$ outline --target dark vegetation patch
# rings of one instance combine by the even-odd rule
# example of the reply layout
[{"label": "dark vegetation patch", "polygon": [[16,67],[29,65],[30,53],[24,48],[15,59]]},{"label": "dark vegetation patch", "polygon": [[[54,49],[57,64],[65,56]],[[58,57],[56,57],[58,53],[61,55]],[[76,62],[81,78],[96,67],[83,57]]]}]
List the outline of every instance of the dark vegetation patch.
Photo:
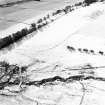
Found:
[{"label": "dark vegetation patch", "polygon": [[88,6],[93,3],[96,2],[100,1],[101,2],[105,1],[103,0],[84,0],[84,1],[87,5]]},{"label": "dark vegetation patch", "polygon": [[26,78],[26,75],[23,74],[27,72],[26,71],[27,67],[23,66],[25,67],[20,67],[17,65],[11,65],[8,63],[4,61],[1,61],[0,64],[0,89],[2,89],[6,86],[8,86],[10,82],[17,84],[19,84],[21,82],[25,82]]}]

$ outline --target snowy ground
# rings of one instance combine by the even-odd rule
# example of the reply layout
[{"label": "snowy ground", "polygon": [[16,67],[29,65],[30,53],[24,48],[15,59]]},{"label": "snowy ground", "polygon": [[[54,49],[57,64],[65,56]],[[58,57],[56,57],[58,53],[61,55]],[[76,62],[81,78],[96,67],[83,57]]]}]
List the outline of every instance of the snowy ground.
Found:
[{"label": "snowy ground", "polygon": [[[96,57],[98,60],[99,58],[104,60],[104,58],[103,56],[95,55],[91,57],[90,55],[86,54],[71,53],[67,50],[66,46],[68,45],[73,46],[77,48],[85,48],[92,49],[96,51],[102,50],[103,51],[105,50],[104,47],[104,22],[103,22],[105,17],[104,8],[104,4],[98,3],[93,5],[92,5],[89,7],[82,8],[78,9],[77,10],[66,15],[50,24],[44,29],[41,31],[40,29],[39,31],[36,35],[29,39],[24,41],[24,43],[20,44],[21,45],[16,44],[16,48],[6,54],[4,53],[1,57],[1,58],[5,58],[11,62],[16,63],[14,62],[22,64],[22,61],[25,65],[26,64],[24,61],[28,61],[28,59],[36,59],[36,57],[44,60],[48,59],[48,61],[50,61],[54,62],[58,60],[59,62],[59,60],[63,62],[63,60],[67,60],[66,64],[68,61],[69,60],[76,63],[76,62],[80,63],[87,62],[89,58],[92,60],[91,64],[94,60],[93,58],[95,58],[95,61],[104,65],[104,62],[101,63],[99,60],[96,61]],[[66,56],[70,56],[74,58],[73,59],[83,60],[83,62],[79,62],[71,59],[66,59]],[[92,18],[93,14],[96,14],[97,12],[98,11],[99,16],[94,16],[94,18]],[[14,57],[15,61],[12,59],[12,55]],[[22,57],[23,55],[23,61],[20,59],[22,59],[21,55]],[[78,59],[79,56],[82,59]],[[90,11],[91,9],[91,12],[87,12]],[[55,56],[55,59],[51,59],[54,58]],[[58,56],[55,55],[58,54]],[[26,58],[27,60],[24,60]],[[101,23],[100,25],[98,24]],[[2,55],[2,50],[1,53]]]},{"label": "snowy ground", "polygon": [[[40,17],[45,16],[45,14],[51,13],[51,12],[63,7],[65,7],[67,5],[72,5],[76,3],[76,2],[83,1],[81,0],[76,1],[78,0],[41,0],[41,2],[36,1],[32,1],[20,4],[14,5],[10,7],[2,8],[0,8],[0,24],[3,24],[1,25],[0,26],[0,34],[4,35],[6,34],[3,34],[3,30],[4,32],[7,28],[14,27],[18,24],[18,26],[20,22],[21,25],[19,26],[24,26],[27,24],[23,24],[26,22],[27,23],[26,19],[27,20],[28,20],[32,18],[34,18],[34,21],[36,21],[36,19]],[[16,31],[16,28],[15,29]],[[0,36],[1,38],[1,35]]]},{"label": "snowy ground", "polygon": [[[105,99],[104,101],[105,93],[105,74],[104,70],[105,62],[105,55],[101,55],[97,52],[101,50],[105,52],[104,45],[105,25],[104,21],[105,17],[105,3],[96,3],[86,7],[82,7],[66,15],[50,24],[44,29],[39,31],[36,35],[29,39],[24,41],[24,43],[15,43],[14,46],[16,47],[9,51],[6,50],[6,49],[0,52],[1,56],[0,57],[1,60],[5,60],[12,64],[17,64],[22,66],[24,65],[28,65],[27,75],[30,81],[45,81],[45,85],[43,82],[41,86],[34,86],[35,84],[27,87],[25,91],[14,96],[9,97],[5,96],[0,96],[0,105],[12,105],[10,104],[19,105],[100,105],[105,104]],[[82,48],[93,49],[97,53],[93,54],[89,54],[77,51],[77,50],[73,51],[69,51],[67,48],[68,45],[77,48],[75,49]],[[63,79],[52,79],[57,76],[61,77]],[[4,92],[12,95],[5,88]],[[86,65],[90,65],[94,68],[89,67]],[[79,76],[83,76],[79,79],[77,77]],[[74,78],[71,76],[77,76]],[[9,88],[12,89],[13,87]],[[8,88],[10,87],[5,87]]]}]

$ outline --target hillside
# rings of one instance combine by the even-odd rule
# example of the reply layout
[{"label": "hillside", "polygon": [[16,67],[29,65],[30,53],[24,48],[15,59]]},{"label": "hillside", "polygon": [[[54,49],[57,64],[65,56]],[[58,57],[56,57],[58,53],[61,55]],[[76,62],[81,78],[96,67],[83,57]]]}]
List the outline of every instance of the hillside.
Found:
[{"label": "hillside", "polygon": [[41,17],[45,16],[45,14],[51,13],[53,11],[57,10],[57,9],[65,7],[67,5],[72,5],[76,3],[77,2],[82,1],[84,0],[69,0],[71,1],[65,0],[49,0],[51,1],[47,0],[44,0],[40,2],[36,1],[32,1],[18,4],[10,6],[11,7],[6,7],[4,8],[0,7],[0,24],[3,24],[1,25],[0,26],[0,38],[2,33],[2,36],[9,33],[6,32],[5,34],[4,31],[8,30],[8,28],[14,27],[19,24],[21,24],[23,27],[23,25],[25,26],[26,25],[25,22],[27,23],[27,20],[29,20],[33,18],[34,18],[34,21],[40,18]]},{"label": "hillside", "polygon": [[31,33],[32,37],[23,41],[23,43],[15,43],[13,48],[8,51],[8,49],[1,50],[0,55],[1,53],[0,60],[3,61],[7,61],[11,65],[17,65],[21,67],[27,66],[25,73],[19,78],[24,80],[24,74],[27,78],[19,88],[20,84],[16,81],[14,83],[10,82],[9,86],[5,86],[4,89],[0,91],[2,95],[0,95],[0,105],[12,105],[10,104],[17,105],[98,105],[105,104],[105,99],[104,101],[105,93],[105,70],[104,72],[105,64],[105,30],[105,25],[104,21],[105,17],[105,2],[98,2],[88,6],[79,8],[65,15],[54,21],[44,28],[36,33]]}]

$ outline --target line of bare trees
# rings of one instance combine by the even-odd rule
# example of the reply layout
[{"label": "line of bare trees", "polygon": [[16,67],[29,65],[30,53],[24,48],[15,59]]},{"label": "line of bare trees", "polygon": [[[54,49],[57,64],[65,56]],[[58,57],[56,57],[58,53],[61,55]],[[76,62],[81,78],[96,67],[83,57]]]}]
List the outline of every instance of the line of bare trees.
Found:
[{"label": "line of bare trees", "polygon": [[93,3],[97,2],[101,2],[105,1],[105,0],[84,0],[84,3],[88,6]]},{"label": "line of bare trees", "polygon": [[94,55],[98,54],[104,56],[105,56],[105,52],[101,50],[99,50],[96,54],[96,51],[92,49],[82,48],[77,48],[77,49],[71,46],[67,46],[67,49],[71,52],[75,52],[76,50],[80,52],[81,53],[91,54]]}]

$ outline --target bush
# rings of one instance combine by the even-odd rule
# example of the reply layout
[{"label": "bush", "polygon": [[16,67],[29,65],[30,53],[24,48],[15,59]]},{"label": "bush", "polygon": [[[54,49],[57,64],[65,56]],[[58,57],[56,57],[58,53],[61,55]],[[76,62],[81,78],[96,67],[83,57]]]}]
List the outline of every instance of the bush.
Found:
[{"label": "bush", "polygon": [[43,20],[46,20],[48,18],[44,17],[43,16]]},{"label": "bush", "polygon": [[4,38],[0,39],[0,49],[6,47],[14,42],[13,41],[13,40],[11,36],[10,35]]},{"label": "bush", "polygon": [[42,28],[42,25],[39,24],[37,27],[38,29]]},{"label": "bush", "polygon": [[11,76],[12,73],[10,69],[9,68],[9,64],[7,62],[3,61],[4,62],[0,62],[0,89],[4,88],[4,87],[8,82],[11,78],[12,74]]},{"label": "bush", "polygon": [[88,53],[88,49],[84,49],[82,50],[86,53]]},{"label": "bush", "polygon": [[78,51],[80,52],[84,51],[80,48],[78,48]]},{"label": "bush", "polygon": [[[27,80],[26,77],[27,79],[26,75],[24,75],[26,71],[27,67],[20,67],[16,65],[11,65],[8,63],[4,61],[1,61],[0,64],[0,89],[2,89],[6,86],[8,86],[11,82],[15,85],[16,84],[20,84],[20,82],[23,82]],[[22,78],[25,80],[21,80],[21,76]]]},{"label": "bush", "polygon": [[57,10],[56,13],[57,14],[61,13],[63,11],[61,10]]},{"label": "bush", "polygon": [[12,34],[13,40],[15,42],[22,38],[23,37],[30,33],[30,32],[31,31],[26,28],[22,29],[22,30]]},{"label": "bush", "polygon": [[67,50],[68,48],[70,52],[71,50],[71,52],[77,50],[73,47],[69,46],[67,46]]},{"label": "bush", "polygon": [[49,13],[46,18],[49,19],[50,17]]},{"label": "bush", "polygon": [[90,50],[90,53],[95,54],[95,51],[94,50]]},{"label": "bush", "polygon": [[78,2],[80,3],[76,3],[75,6],[81,6],[82,4],[82,2]]},{"label": "bush", "polygon": [[37,24],[33,23],[31,25],[31,30],[34,30],[31,32],[36,31],[37,27],[36,29],[36,25]]},{"label": "bush", "polygon": [[28,33],[28,32],[27,28],[25,28],[21,30],[22,37],[27,35]]},{"label": "bush", "polygon": [[21,31],[19,31],[17,32],[12,34],[13,40],[15,42],[19,40],[22,36],[22,35]]},{"label": "bush", "polygon": [[70,12],[71,10],[71,6],[66,6],[65,9],[66,12]]},{"label": "bush", "polygon": [[97,0],[85,0],[84,2],[88,5],[92,3],[97,2]]},{"label": "bush", "polygon": [[37,22],[38,24],[41,23],[42,23],[42,19],[39,19]]},{"label": "bush", "polygon": [[101,55],[104,55],[104,52],[102,51],[97,52]]}]

